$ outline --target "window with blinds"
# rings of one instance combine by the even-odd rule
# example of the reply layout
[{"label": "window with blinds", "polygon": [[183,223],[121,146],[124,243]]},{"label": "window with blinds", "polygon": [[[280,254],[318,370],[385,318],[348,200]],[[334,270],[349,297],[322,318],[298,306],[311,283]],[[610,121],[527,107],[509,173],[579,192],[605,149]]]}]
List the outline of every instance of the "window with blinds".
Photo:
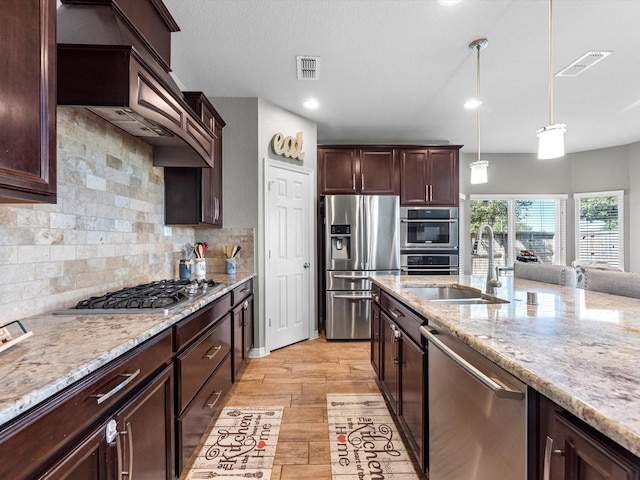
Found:
[{"label": "window with blinds", "polygon": [[[478,226],[483,223],[488,223],[494,231],[494,251],[499,255],[495,265],[510,266],[516,261],[527,261],[550,264],[566,264],[566,196],[548,197],[534,196],[530,198],[519,196],[497,196],[493,198],[482,198],[472,195],[470,205],[470,229],[472,244],[474,246]],[[484,238],[480,245],[479,253],[472,255],[472,273],[486,273],[487,264],[482,254],[482,246],[487,242]]]},{"label": "window with blinds", "polygon": [[576,256],[583,264],[603,263],[615,267],[624,267],[623,248],[624,229],[623,218],[623,209],[624,191],[614,191],[612,192],[603,192],[575,194],[576,216]]}]

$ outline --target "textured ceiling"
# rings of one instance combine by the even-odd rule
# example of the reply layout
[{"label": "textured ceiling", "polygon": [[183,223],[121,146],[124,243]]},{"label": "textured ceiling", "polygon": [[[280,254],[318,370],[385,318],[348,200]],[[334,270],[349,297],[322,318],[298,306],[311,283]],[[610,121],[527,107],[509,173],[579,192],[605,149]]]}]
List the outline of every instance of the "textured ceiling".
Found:
[{"label": "textured ceiling", "polygon": [[[379,0],[163,0],[182,30],[172,35],[172,67],[179,82],[188,90],[201,90],[210,97],[258,97],[317,122],[319,143],[340,142],[410,142],[443,141],[464,145],[463,152],[476,152],[476,110],[464,110],[463,103],[476,95],[476,54],[467,48],[471,41],[485,37],[490,43],[481,53],[481,152],[535,152],[537,148],[536,129],[548,123],[547,81],[548,67],[548,3],[543,0],[465,0],[452,7],[443,7],[434,0],[385,1]],[[640,141],[640,55],[637,47],[640,0],[555,0],[553,5],[554,23],[554,73],[591,50],[610,50],[615,53],[577,77],[554,78],[554,121],[567,123],[566,146],[568,152],[590,150]],[[297,81],[295,55],[321,56],[319,81]],[[321,102],[318,110],[307,110],[301,103],[311,96]]]}]

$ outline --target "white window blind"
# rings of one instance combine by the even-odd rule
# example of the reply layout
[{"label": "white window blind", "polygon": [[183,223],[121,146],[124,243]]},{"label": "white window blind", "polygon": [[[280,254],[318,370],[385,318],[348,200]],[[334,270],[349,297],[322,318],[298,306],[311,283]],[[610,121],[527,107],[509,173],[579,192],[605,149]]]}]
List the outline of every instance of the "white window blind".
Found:
[{"label": "white window blind", "polygon": [[576,257],[585,264],[594,263],[605,263],[611,266],[618,267],[624,267],[624,246],[623,242],[624,236],[623,207],[624,191],[615,191],[611,192],[602,192],[575,194],[576,216]]},{"label": "white window blind", "polygon": [[[492,198],[483,198],[472,196],[470,207],[470,231],[473,243],[479,223],[488,223],[493,227],[495,237],[494,250],[498,255],[495,265],[510,266],[520,257],[523,250],[530,252],[541,263],[566,265],[566,195],[550,196],[533,196],[529,197],[497,195]],[[486,272],[486,261],[481,256],[472,259],[472,273]]]}]

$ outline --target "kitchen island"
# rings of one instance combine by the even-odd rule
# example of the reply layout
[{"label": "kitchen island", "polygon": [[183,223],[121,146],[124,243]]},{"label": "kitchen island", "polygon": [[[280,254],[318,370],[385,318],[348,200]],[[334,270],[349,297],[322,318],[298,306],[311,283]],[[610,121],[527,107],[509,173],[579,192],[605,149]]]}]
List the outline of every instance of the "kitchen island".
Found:
[{"label": "kitchen island", "polygon": [[[635,455],[640,455],[640,320],[640,300],[509,277],[501,277],[502,287],[497,289],[496,297],[508,302],[483,304],[440,304],[424,299],[415,287],[455,284],[484,290],[486,277],[482,276],[380,276],[372,277],[373,283],[427,319],[430,325],[446,329],[452,335]],[[536,292],[538,305],[527,305],[527,292]]]}]

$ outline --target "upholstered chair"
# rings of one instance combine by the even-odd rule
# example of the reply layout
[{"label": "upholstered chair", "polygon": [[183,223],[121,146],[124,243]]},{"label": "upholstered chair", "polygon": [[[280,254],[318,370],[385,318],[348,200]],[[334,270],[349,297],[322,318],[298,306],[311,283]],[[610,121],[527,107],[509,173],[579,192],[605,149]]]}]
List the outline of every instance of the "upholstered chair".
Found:
[{"label": "upholstered chair", "polygon": [[587,290],[600,292],[636,298],[640,298],[640,273],[635,273],[586,267],[584,270],[584,289]]},{"label": "upholstered chair", "polygon": [[574,287],[576,286],[576,278],[575,269],[571,267],[559,265],[553,265],[533,263],[514,262],[514,277],[559,285]]}]

